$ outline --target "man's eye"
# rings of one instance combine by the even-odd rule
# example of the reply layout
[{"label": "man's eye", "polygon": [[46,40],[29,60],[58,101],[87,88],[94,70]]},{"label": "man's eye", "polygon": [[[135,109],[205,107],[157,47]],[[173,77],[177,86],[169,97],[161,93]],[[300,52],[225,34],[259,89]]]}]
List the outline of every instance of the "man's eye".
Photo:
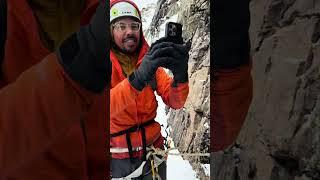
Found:
[{"label": "man's eye", "polygon": [[122,24],[123,25],[120,24],[119,26],[121,30],[125,30],[126,29],[126,25]]},{"label": "man's eye", "polygon": [[137,30],[138,29],[138,25],[131,25],[131,27],[133,30]]}]

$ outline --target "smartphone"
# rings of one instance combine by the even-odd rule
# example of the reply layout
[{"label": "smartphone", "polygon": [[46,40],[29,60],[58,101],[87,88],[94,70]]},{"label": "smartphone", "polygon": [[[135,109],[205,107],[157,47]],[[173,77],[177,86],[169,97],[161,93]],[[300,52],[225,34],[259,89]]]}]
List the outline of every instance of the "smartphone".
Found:
[{"label": "smartphone", "polygon": [[182,24],[172,22],[168,22],[165,27],[165,36],[167,37],[168,41],[179,44],[183,44],[182,31]]}]

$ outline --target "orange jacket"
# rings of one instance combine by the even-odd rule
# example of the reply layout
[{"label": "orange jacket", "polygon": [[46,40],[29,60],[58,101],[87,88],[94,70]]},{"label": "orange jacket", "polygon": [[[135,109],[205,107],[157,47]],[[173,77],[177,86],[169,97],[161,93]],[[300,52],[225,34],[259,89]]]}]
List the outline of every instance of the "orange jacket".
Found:
[{"label": "orange jacket", "polygon": [[[112,62],[112,73],[110,97],[110,133],[112,134],[129,128],[135,125],[143,123],[155,118],[158,104],[152,87],[149,85],[139,92],[132,87],[125,76],[114,52],[110,51],[110,58]],[[166,73],[163,68],[159,68],[156,73],[157,88],[156,89],[157,94],[161,96],[165,104],[175,109],[182,108],[186,100],[189,90],[188,83],[184,83],[178,84],[178,87],[174,88],[171,85],[173,80]],[[154,123],[146,127],[146,140],[148,145],[153,144],[158,147],[163,145],[163,141],[155,143],[155,141],[162,137],[160,133],[160,127],[159,123]],[[125,134],[117,137],[110,138],[110,147],[117,147],[126,148],[127,146]],[[141,135],[141,131],[137,131],[131,134],[132,148],[142,147]],[[145,54],[149,47],[143,36],[142,39],[142,47],[139,53],[137,67],[138,68],[142,61]],[[112,158],[128,158],[129,156],[127,152],[122,154],[112,154]]]},{"label": "orange jacket", "polygon": [[212,98],[211,104],[212,110],[211,114],[212,114],[211,137],[211,151],[214,152],[218,151],[223,150],[231,145],[236,139],[245,120],[252,98],[252,89],[251,64],[249,65],[244,65],[240,67],[234,69],[226,70],[214,70],[214,80],[211,86],[212,94],[211,98]]},{"label": "orange jacket", "polygon": [[[0,92],[0,179],[29,180],[51,180],[68,180],[72,179],[85,180],[98,180],[108,178],[107,147],[106,129],[108,129],[106,122],[109,92],[102,95],[95,95],[83,89],[70,79],[58,62],[55,54],[51,53],[43,46],[38,33],[38,26],[30,8],[25,0],[9,0],[8,5],[8,34],[6,44],[4,63],[2,67],[4,78],[0,80],[2,85]],[[83,25],[88,23],[98,4],[98,0],[88,0],[81,19]]]}]

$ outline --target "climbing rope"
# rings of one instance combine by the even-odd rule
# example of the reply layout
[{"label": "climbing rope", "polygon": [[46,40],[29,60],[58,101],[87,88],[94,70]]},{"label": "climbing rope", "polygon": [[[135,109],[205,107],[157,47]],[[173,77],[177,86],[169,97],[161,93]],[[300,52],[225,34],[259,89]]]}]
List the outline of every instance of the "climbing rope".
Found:
[{"label": "climbing rope", "polygon": [[[174,150],[178,148],[168,148],[165,150],[158,148],[153,147],[155,146],[151,146],[147,148],[148,153],[147,155],[147,159],[149,159],[151,164],[151,168],[152,176],[153,180],[161,180],[161,178],[158,172],[158,166],[162,163],[167,160],[168,155],[172,155],[187,156],[199,156],[197,157],[203,156],[210,157],[210,153],[170,153],[171,150]],[[159,158],[159,156],[161,157],[163,158]]]},{"label": "climbing rope", "polygon": [[174,150],[178,150],[178,148],[169,148],[165,150],[158,148],[154,148],[153,146],[149,147],[154,151],[153,153],[157,155],[164,156],[162,157],[167,157],[168,155],[185,156],[191,156],[206,157],[210,157],[210,153],[171,153],[170,151]]},{"label": "climbing rope", "polygon": [[162,179],[158,172],[158,168],[160,164],[164,162],[167,159],[157,157],[153,150],[151,149],[147,151],[149,152],[148,153],[146,159],[148,159],[150,161],[151,167],[152,179],[155,180],[160,180]]},{"label": "climbing rope", "polygon": [[[147,155],[147,159],[149,159],[151,164],[151,168],[152,176],[153,180],[161,180],[161,178],[158,172],[158,166],[165,161],[166,161],[168,156],[171,155],[180,156],[199,157],[210,157],[210,153],[181,153],[178,151],[180,153],[175,153],[169,152],[173,150],[178,150],[178,148],[174,148],[170,146],[171,142],[169,139],[169,132],[166,130],[169,128],[168,124],[165,128],[161,123],[161,127],[163,127],[166,134],[166,135],[164,138],[164,144],[166,148],[166,149],[155,148],[154,146],[147,147],[148,154]],[[159,158],[159,156],[161,157],[163,158]]]}]

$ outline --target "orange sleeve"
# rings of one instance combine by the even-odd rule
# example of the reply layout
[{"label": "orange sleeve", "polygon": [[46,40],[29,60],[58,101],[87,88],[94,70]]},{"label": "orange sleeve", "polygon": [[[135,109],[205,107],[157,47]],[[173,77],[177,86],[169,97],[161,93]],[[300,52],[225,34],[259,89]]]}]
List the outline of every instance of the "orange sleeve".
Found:
[{"label": "orange sleeve", "polygon": [[236,69],[228,70],[216,70],[214,73],[214,82],[210,85],[212,85],[211,90],[213,90],[211,97],[212,109],[212,113],[211,138],[211,148],[212,152],[223,150],[232,144],[236,139],[238,135],[246,117],[252,98],[252,88],[251,65],[246,65]]},{"label": "orange sleeve", "polygon": [[172,87],[172,85],[173,79],[168,76],[168,75],[163,68],[158,68],[157,73],[156,71],[157,88],[157,92],[159,96],[161,96],[165,104],[174,109],[178,109],[183,107],[186,101],[189,91],[189,89],[188,82],[184,83],[179,83],[177,87]]},{"label": "orange sleeve", "polygon": [[135,100],[139,93],[139,91],[132,87],[127,78],[126,78],[110,90],[110,119],[115,116],[122,111],[129,105],[136,102],[135,101]]},{"label": "orange sleeve", "polygon": [[50,54],[42,61],[21,74],[16,81],[4,87],[0,91],[0,174],[5,175],[13,172],[18,167],[22,166],[24,163],[29,162],[48,149],[56,141],[63,136],[74,123],[79,123],[81,118],[83,118],[88,111],[92,99],[97,96],[81,88],[70,79],[67,76],[58,62],[55,54]]}]

